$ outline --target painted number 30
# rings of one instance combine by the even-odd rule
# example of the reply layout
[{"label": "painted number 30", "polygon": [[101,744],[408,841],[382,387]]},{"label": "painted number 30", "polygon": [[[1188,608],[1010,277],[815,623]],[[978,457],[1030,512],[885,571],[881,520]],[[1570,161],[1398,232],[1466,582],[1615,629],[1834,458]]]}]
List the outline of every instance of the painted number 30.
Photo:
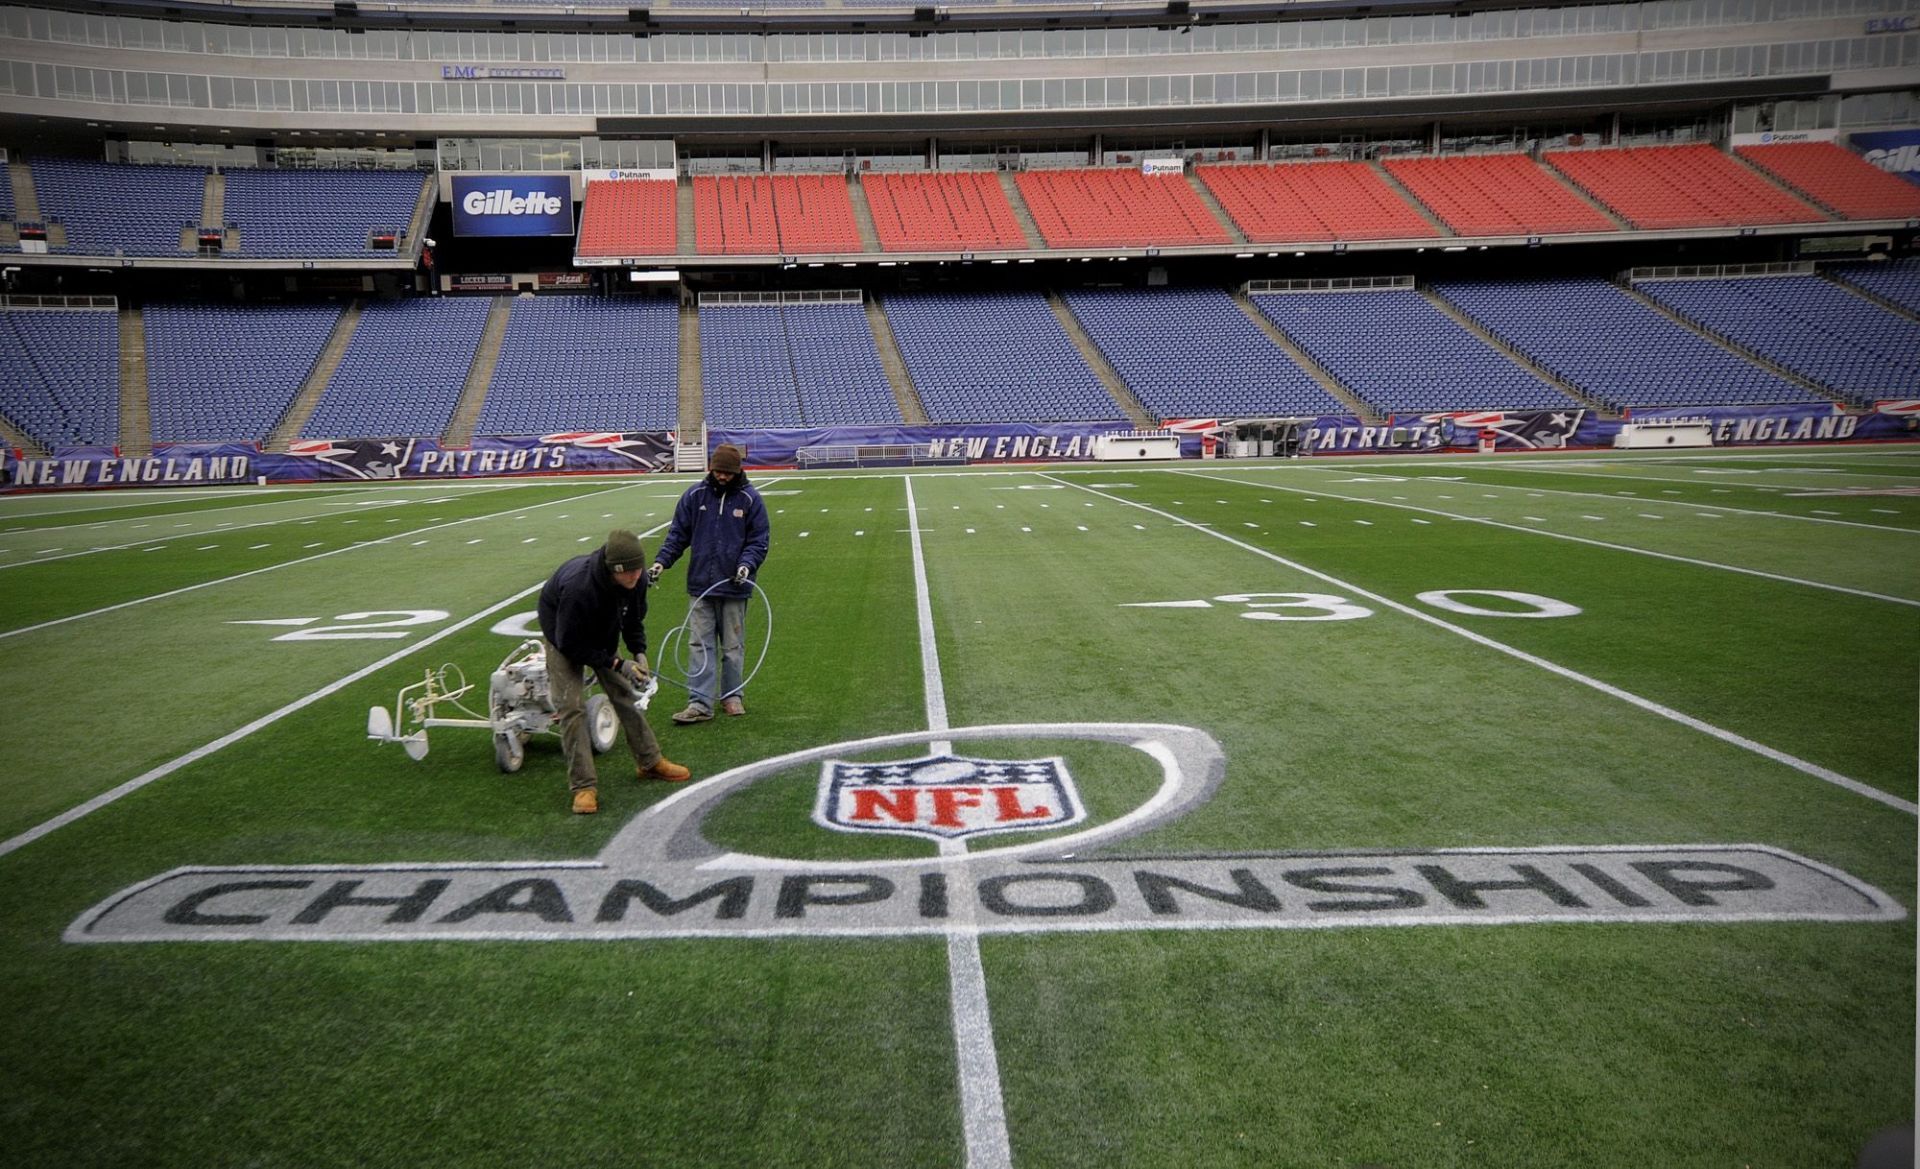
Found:
[{"label": "painted number 30", "polygon": [[[1535,594],[1498,590],[1457,589],[1428,591],[1417,594],[1420,601],[1434,608],[1470,616],[1514,618],[1548,618],[1574,616],[1581,612],[1580,607]],[[1364,618],[1373,615],[1374,610],[1339,595],[1314,593],[1251,593],[1223,595],[1213,599],[1220,604],[1245,606],[1242,618],[1260,621],[1332,621]],[[1493,598],[1509,602],[1518,608],[1489,608],[1466,601],[1461,597]]]}]

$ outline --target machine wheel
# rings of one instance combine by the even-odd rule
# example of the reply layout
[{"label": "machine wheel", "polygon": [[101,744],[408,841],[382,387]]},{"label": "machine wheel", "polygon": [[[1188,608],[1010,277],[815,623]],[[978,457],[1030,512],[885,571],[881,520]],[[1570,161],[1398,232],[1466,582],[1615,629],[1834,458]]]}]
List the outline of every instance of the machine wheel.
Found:
[{"label": "machine wheel", "polygon": [[506,732],[493,735],[497,766],[501,772],[509,774],[515,773],[521,769],[525,758],[524,745],[519,735],[513,732]]},{"label": "machine wheel", "polygon": [[613,746],[618,730],[618,718],[610,700],[604,695],[595,695],[588,700],[585,711],[591,747],[595,754],[605,753]]}]

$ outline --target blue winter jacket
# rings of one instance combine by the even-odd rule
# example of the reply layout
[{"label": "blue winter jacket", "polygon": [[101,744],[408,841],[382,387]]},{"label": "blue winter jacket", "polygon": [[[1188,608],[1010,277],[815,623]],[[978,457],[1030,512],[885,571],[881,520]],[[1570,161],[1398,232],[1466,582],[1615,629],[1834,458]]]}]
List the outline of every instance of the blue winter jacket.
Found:
[{"label": "blue winter jacket", "polygon": [[751,586],[731,583],[737,567],[745,564],[755,577],[768,554],[770,531],[764,503],[743,472],[722,487],[710,474],[685,492],[677,504],[669,530],[653,559],[665,568],[672,566],[683,551],[690,551],[687,575],[687,595],[740,598],[750,596]]},{"label": "blue winter jacket", "polygon": [[542,636],[575,664],[606,670],[616,663],[619,642],[623,640],[635,658],[646,653],[644,625],[647,609],[645,581],[633,589],[624,589],[611,577],[603,548],[568,560],[554,572],[542,589],[536,610]]}]

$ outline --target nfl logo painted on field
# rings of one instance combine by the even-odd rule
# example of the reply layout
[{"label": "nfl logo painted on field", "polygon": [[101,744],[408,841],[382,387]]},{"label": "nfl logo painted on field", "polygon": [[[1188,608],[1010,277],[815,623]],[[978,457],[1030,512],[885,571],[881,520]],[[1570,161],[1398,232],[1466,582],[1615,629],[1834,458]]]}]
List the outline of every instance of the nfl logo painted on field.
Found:
[{"label": "nfl logo painted on field", "polygon": [[943,755],[910,760],[867,764],[830,760],[823,765],[814,821],[839,831],[913,835],[944,839],[1051,828],[1079,823],[1086,812],[1062,759],[994,760]]}]

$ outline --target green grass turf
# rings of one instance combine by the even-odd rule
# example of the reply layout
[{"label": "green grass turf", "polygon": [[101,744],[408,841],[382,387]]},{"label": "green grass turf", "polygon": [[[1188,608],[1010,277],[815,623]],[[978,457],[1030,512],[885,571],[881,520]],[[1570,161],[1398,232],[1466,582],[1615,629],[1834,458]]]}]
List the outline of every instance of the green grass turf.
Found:
[{"label": "green grass turf", "polygon": [[[0,859],[0,1144],[9,1165],[962,1165],[946,950],[937,939],[376,944],[69,945],[60,932],[89,905],[176,866],[588,859],[643,808],[682,789],[633,781],[624,746],[600,758],[604,815],[569,817],[557,740],[535,740],[520,775],[499,775],[484,732],[436,729],[426,760],[362,738],[367,708],[445,661],[479,680],[517,640],[489,627],[533,607],[530,596]],[[1227,781],[1202,809],[1108,851],[1126,854],[1564,844],[1758,843],[1793,850],[1915,902],[1915,818],[1357,595],[1363,589],[1911,800],[1918,626],[1910,606],[1261,484],[1446,468],[1437,460],[1205,466],[1206,480],[1156,467],[918,476],[913,480],[948,722],[1174,722],[1207,729],[1227,751]],[[1523,926],[1025,935],[981,941],[1015,1166],[1845,1165],[1872,1132],[1913,1118],[1914,932],[1899,923]],[[1,834],[12,835],[514,596],[617,523],[646,532],[662,522],[685,479],[532,484],[392,510],[466,523],[0,640],[0,684],[39,700],[8,722]],[[683,696],[667,685],[653,708],[663,747],[701,777],[790,751],[927,727],[906,493],[897,475],[764,477],[776,537],[762,583],[772,601],[772,649],[748,692],[749,716],[680,729],[664,719]],[[1909,534],[1754,515],[1734,541],[1703,519],[1629,522],[1623,513],[1604,539],[1839,583],[1916,598]],[[708,836],[735,849],[821,859],[927,854],[920,840],[846,837],[810,823],[815,770],[795,767],[722,804]],[[40,565],[0,629],[162,591],[113,552]],[[1066,754],[1097,820],[1122,814],[1155,785],[1143,756],[1109,744],[959,743],[960,753],[1008,758]],[[449,614],[386,640],[274,641],[292,628],[228,622],[429,608]],[[1416,598],[1432,588],[1522,590],[1580,605],[1578,617],[1533,620],[1448,614]],[[1257,621],[1241,596],[1301,592],[1340,595],[1370,615],[1336,622]],[[1534,472],[1494,460],[1516,510],[1580,534],[1591,499],[1525,494]],[[1459,483],[1328,483],[1344,495],[1397,492],[1444,511]],[[680,569],[653,595],[648,634],[658,648],[685,613]],[[255,562],[223,546],[165,581],[217,580]],[[294,519],[248,543],[310,538]],[[1861,497],[1840,507],[1912,509],[1901,497]],[[1876,449],[1864,464],[1897,476],[1900,456]]]}]

